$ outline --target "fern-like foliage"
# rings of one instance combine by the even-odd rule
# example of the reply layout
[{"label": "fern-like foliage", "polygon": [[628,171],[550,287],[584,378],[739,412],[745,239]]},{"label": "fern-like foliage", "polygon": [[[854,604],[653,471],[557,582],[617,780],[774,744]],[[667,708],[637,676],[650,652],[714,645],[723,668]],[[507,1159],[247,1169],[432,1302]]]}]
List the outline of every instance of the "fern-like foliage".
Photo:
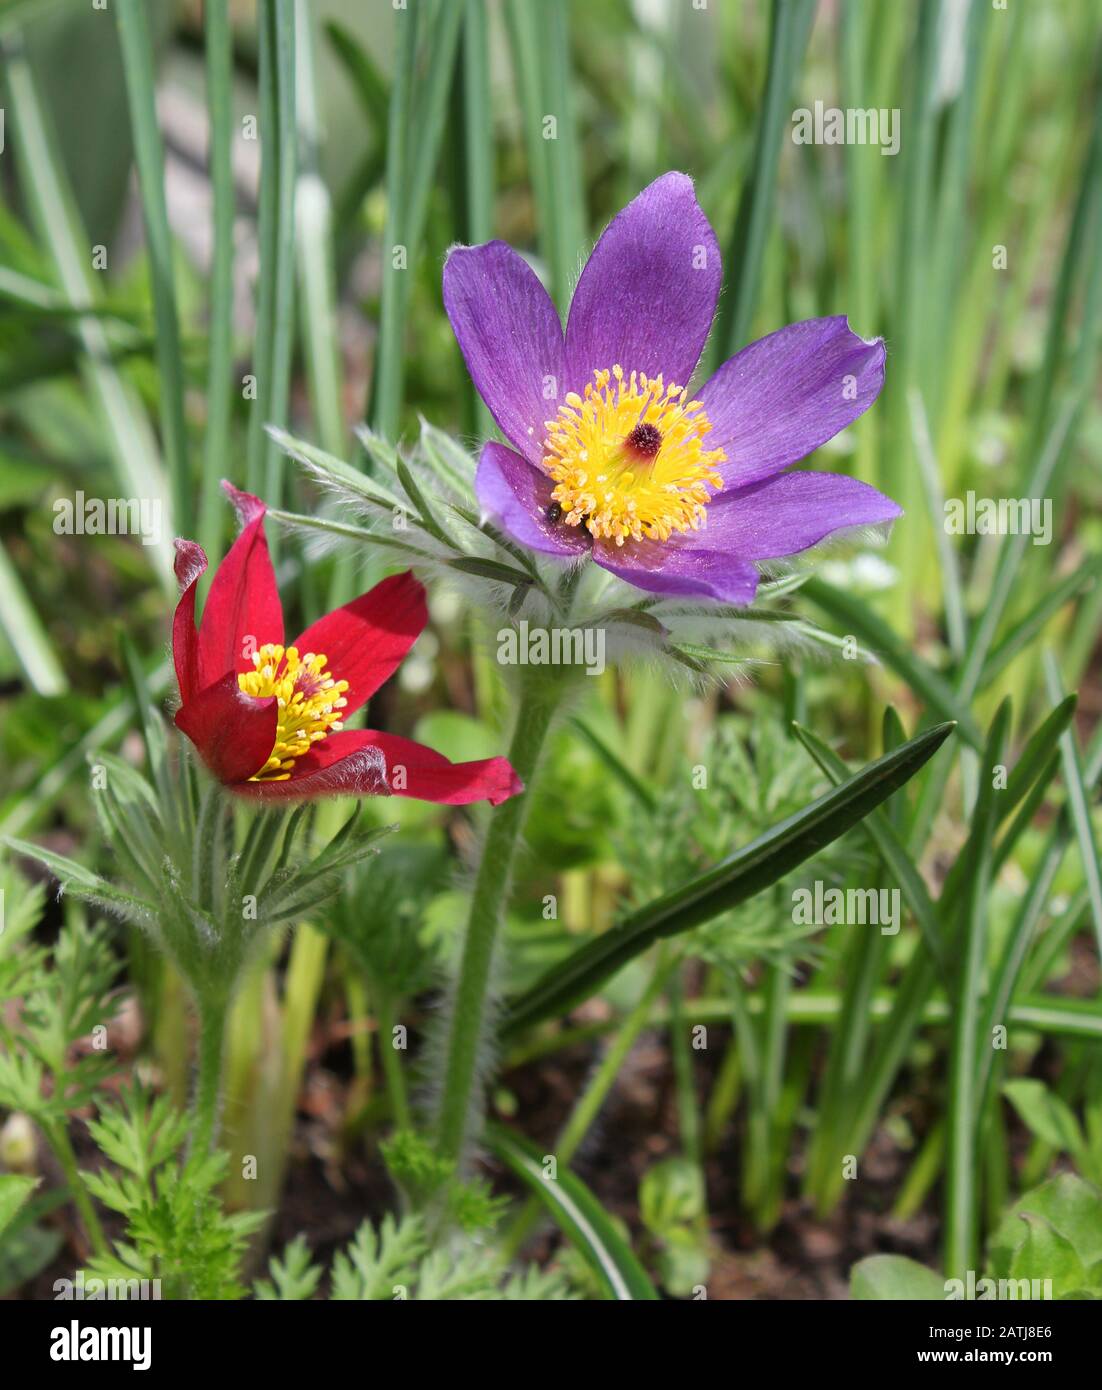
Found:
[{"label": "fern-like foliage", "polygon": [[[416,1213],[398,1219],[388,1214],[377,1229],[365,1221],[346,1248],[337,1254],[332,1265],[329,1297],[335,1301],[556,1301],[575,1297],[562,1275],[532,1267],[512,1271],[498,1251],[463,1237],[443,1248],[429,1249],[424,1218]],[[268,1276],[255,1285],[256,1298],[290,1300],[311,1298],[322,1280],[322,1269],[311,1262],[303,1239],[299,1236],[282,1254],[270,1262]]]},{"label": "fern-like foliage", "polygon": [[228,1161],[225,1153],[183,1155],[190,1122],[162,1097],[152,1099],[137,1087],[124,1090],[118,1103],[104,1108],[88,1128],[111,1166],[83,1175],[88,1188],[105,1206],[125,1217],[125,1238],[115,1242],[111,1256],[91,1262],[84,1279],[160,1281],[160,1296],[172,1299],[237,1299],[246,1291],[239,1274],[248,1238],[263,1223],[264,1213],[226,1213],[216,1193]]},{"label": "fern-like foliage", "polygon": [[48,956],[34,948],[6,956],[10,967],[2,973],[5,986],[23,989],[21,1008],[10,1013],[0,1008],[0,1040],[7,1045],[0,1050],[0,1106],[25,1112],[42,1123],[62,1118],[70,1111],[89,1105],[116,1065],[110,1054],[95,1046],[115,1013],[111,992],[118,968],[104,923],[90,927],[73,917],[63,929],[52,956],[52,969],[47,968]]},{"label": "fern-like foliage", "polygon": [[508,1203],[508,1198],[494,1196],[487,1182],[478,1178],[459,1178],[456,1174],[454,1161],[441,1156],[433,1144],[421,1134],[405,1128],[396,1132],[381,1144],[381,1149],[390,1174],[413,1208],[422,1212],[429,1207],[446,1219],[446,1223],[470,1235],[491,1230],[495,1227]]}]

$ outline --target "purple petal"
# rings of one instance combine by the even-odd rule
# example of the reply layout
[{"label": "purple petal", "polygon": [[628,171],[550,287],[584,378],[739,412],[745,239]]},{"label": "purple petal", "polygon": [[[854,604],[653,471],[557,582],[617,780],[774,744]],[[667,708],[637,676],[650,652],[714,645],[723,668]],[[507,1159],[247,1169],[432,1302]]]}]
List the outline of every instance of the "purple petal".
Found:
[{"label": "purple petal", "polygon": [[648,541],[626,543],[622,548],[602,540],[594,545],[593,559],[615,575],[638,588],[665,595],[701,596],[744,606],[752,601],[758,584],[758,572],[752,564],[721,551],[687,541],[674,541],[663,543]]},{"label": "purple petal", "polygon": [[903,514],[899,506],[873,488],[848,476],[799,470],[720,494],[708,505],[706,529],[693,535],[693,540],[742,560],[756,561],[795,554],[819,543],[827,536],[839,530],[888,523]]},{"label": "purple petal", "polygon": [[601,237],[582,272],[570,309],[566,337],[566,365],[569,388],[581,393],[595,371],[620,364],[628,374],[634,369],[686,387],[697,363],[711,325],[722,279],[720,252],[713,231],[695,199],[692,181],[681,173],[668,173],[651,184],[614,218]]},{"label": "purple petal", "polygon": [[882,338],[867,342],[851,331],[844,315],[803,321],[781,329],[751,344],[723,364],[698,393],[712,426],[707,447],[724,449],[728,459],[718,469],[730,486],[739,487],[777,473],[813,451],[859,417],[874,402],[883,384],[885,352]]},{"label": "purple petal", "polygon": [[589,536],[584,527],[548,522],[547,513],[552,504],[552,482],[540,471],[506,446],[491,441],[484,445],[476,474],[475,487],[481,507],[496,519],[510,536],[523,546],[546,553],[562,556],[575,556],[589,550]]},{"label": "purple petal", "polygon": [[472,380],[506,437],[531,460],[541,456],[545,422],[555,415],[561,396],[565,395],[562,327],[555,307],[533,271],[519,254],[500,240],[473,247],[453,247],[443,271],[443,302]]}]

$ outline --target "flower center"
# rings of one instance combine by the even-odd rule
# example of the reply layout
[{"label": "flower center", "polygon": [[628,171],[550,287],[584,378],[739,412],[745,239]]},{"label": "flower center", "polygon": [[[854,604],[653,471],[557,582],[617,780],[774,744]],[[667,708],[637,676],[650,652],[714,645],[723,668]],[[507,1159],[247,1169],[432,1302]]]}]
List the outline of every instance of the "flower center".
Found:
[{"label": "flower center", "polygon": [[277,727],[274,746],[267,762],[250,780],[255,781],[280,781],[289,779],[295,759],[306,753],[313,743],[324,739],[329,732],[341,730],[341,712],[347,704],[344,693],[349,687],[347,681],[336,681],[326,669],[327,656],[308,652],[301,658],[297,648],[265,643],[253,656],[254,670],[238,675],[239,687],[244,693],[256,697],[275,697],[278,702]]},{"label": "flower center", "polygon": [[594,537],[612,539],[621,547],[627,538],[666,540],[675,533],[698,529],[705,523],[709,489],[723,485],[716,467],[727,458],[722,449],[706,451],[703,439],[712,429],[700,401],[684,402],[684,388],[634,371],[626,378],[620,364],[610,370],[596,370],[582,397],[571,391],[553,421],[547,422],[543,464],[556,485],[551,495],[567,525],[584,524]]}]

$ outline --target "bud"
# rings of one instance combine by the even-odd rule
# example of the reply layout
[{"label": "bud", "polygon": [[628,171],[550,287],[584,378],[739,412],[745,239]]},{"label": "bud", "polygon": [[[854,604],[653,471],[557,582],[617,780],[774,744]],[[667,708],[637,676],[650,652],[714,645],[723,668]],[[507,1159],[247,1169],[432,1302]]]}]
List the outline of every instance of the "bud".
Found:
[{"label": "bud", "polygon": [[10,1114],[0,1131],[0,1168],[10,1171],[28,1173],[34,1171],[36,1164],[36,1139],[33,1124],[25,1113],[16,1111]]}]

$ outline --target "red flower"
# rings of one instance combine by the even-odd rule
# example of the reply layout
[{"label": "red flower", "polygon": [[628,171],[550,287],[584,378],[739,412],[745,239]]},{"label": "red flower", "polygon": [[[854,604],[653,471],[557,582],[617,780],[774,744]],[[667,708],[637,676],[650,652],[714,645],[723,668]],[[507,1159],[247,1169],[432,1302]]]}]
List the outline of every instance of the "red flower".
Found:
[{"label": "red flower", "polygon": [[182,704],[174,719],[216,777],[235,793],[271,800],[332,795],[396,794],[438,803],[463,804],[485,799],[496,805],[524,789],[506,758],[456,764],[414,741],[370,730],[343,730],[340,722],[362,706],[395,670],[427,623],[424,587],[408,572],[387,578],[365,595],[321,618],[285,648],[281,605],[264,534],[265,504],[224,483],[244,526],[213,579],[197,634],[195,624],[196,583],[209,563],[200,545],[177,539],[175,569],[182,591],[173,622],[173,653]]}]

